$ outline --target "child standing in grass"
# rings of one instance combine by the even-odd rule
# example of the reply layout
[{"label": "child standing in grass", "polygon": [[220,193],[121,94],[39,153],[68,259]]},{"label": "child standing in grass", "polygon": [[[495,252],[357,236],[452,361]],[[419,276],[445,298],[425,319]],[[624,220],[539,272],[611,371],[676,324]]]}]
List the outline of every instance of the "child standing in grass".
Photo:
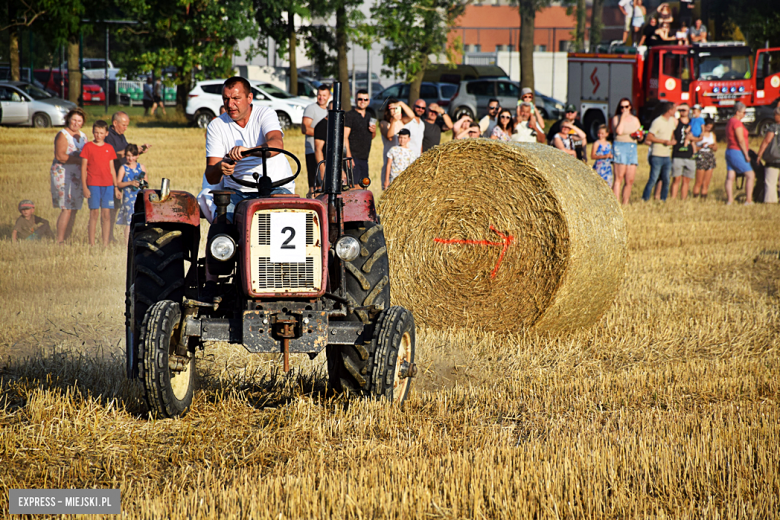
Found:
[{"label": "child standing in grass", "polygon": [[413,150],[409,147],[410,139],[410,133],[408,129],[404,128],[397,133],[399,145],[391,148],[387,153],[388,162],[383,177],[382,187],[385,191],[392,181],[414,162],[416,155]]},{"label": "child standing in grass", "polygon": [[12,242],[15,243],[19,240],[38,240],[44,238],[55,239],[48,221],[42,218],[35,216],[34,211],[35,207],[33,201],[29,200],[23,200],[18,204],[18,209],[21,215],[17,220],[11,233]]},{"label": "child standing in grass", "polygon": [[611,189],[613,180],[612,158],[613,160],[612,145],[607,140],[608,130],[606,125],[600,125],[597,130],[597,134],[598,140],[593,143],[591,151],[591,158],[596,161],[593,167],[600,177],[606,181]]},{"label": "child standing in grass", "polygon": [[89,245],[94,245],[98,217],[101,221],[102,239],[104,246],[108,246],[111,226],[110,213],[114,206],[114,194],[118,199],[121,195],[116,186],[116,177],[113,173],[113,162],[117,157],[113,147],[104,143],[108,132],[108,126],[105,121],[99,120],[93,126],[94,141],[86,144],[83,148],[80,155],[82,159],[82,184],[84,197],[88,199],[88,204],[90,211],[89,228]]},{"label": "child standing in grass", "polygon": [[125,226],[125,244],[127,244],[129,237],[129,227],[134,211],[134,207],[142,180],[148,183],[147,173],[145,167],[137,162],[139,151],[137,145],[133,144],[128,144],[125,150],[124,156],[126,160],[126,164],[120,165],[116,172],[116,184],[117,188],[122,189],[122,204],[117,216],[116,224]]}]

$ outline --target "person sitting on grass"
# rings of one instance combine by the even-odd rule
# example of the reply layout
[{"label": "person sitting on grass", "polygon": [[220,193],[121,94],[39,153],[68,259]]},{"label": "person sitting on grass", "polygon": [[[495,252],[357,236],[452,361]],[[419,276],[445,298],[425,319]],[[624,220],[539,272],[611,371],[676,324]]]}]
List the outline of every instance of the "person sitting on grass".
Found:
[{"label": "person sitting on grass", "polygon": [[418,155],[409,145],[411,137],[410,131],[406,128],[402,128],[398,133],[398,139],[399,145],[391,148],[387,154],[388,161],[382,182],[383,190],[387,189],[392,181],[414,162]]},{"label": "person sitting on grass", "polygon": [[138,146],[134,144],[127,144],[124,155],[127,162],[116,169],[116,184],[117,188],[122,189],[122,202],[121,207],[118,213],[116,224],[125,226],[125,244],[127,245],[129,237],[130,225],[134,210],[135,204],[139,190],[142,181],[148,182],[147,172],[145,167],[137,162],[139,154]]},{"label": "person sitting on grass", "polygon": [[108,125],[104,120],[98,120],[93,126],[94,141],[87,143],[82,150],[80,155],[82,159],[82,185],[84,197],[88,199],[88,206],[90,210],[88,233],[90,245],[95,245],[95,237],[98,217],[101,221],[102,237],[103,245],[107,247],[109,243],[111,223],[111,210],[114,206],[114,195],[118,198],[122,196],[116,186],[116,178],[113,172],[113,162],[117,157],[113,147],[105,143],[105,138],[108,132]]},{"label": "person sitting on grass", "polygon": [[577,158],[577,152],[576,148],[579,143],[586,143],[586,133],[580,129],[570,120],[564,120],[560,126],[560,131],[553,136],[552,142],[553,146],[562,151]]},{"label": "person sitting on grass", "polygon": [[21,214],[18,218],[11,233],[12,242],[15,243],[19,240],[39,240],[43,238],[50,239],[54,239],[54,235],[51,229],[48,221],[42,218],[35,216],[34,212],[35,208],[33,201],[25,199],[18,204],[18,209]]}]

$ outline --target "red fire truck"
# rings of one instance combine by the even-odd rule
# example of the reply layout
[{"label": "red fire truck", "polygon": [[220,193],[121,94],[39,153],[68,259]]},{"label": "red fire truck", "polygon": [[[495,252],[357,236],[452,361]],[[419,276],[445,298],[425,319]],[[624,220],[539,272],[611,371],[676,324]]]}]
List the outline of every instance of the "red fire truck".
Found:
[{"label": "red fire truck", "polygon": [[655,117],[658,105],[665,101],[702,105],[704,114],[711,115],[716,122],[725,122],[731,115],[736,101],[742,102],[749,107],[743,121],[755,127],[755,108],[770,105],[776,106],[780,97],[780,48],[760,49],[753,58],[750,48],[741,42],[714,42],[685,46],[658,46],[642,49],[635,54],[570,53],[568,57],[568,100],[579,107],[581,120],[590,136],[595,138],[597,126],[608,123],[622,97],[630,98],[638,116],[645,126]]}]

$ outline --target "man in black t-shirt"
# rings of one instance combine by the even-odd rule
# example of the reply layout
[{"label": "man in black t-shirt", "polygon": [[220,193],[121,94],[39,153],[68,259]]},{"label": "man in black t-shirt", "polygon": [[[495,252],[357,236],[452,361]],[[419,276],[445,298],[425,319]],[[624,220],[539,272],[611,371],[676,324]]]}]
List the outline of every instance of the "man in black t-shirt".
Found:
[{"label": "man in black t-shirt", "polygon": [[697,138],[691,132],[691,122],[689,116],[689,108],[687,104],[681,104],[678,109],[680,115],[677,126],[673,134],[673,138],[676,142],[672,150],[672,182],[670,199],[675,199],[682,179],[681,199],[686,201],[690,181],[695,178],[696,166],[696,162],[693,157],[694,153],[694,143],[701,140],[701,137]]},{"label": "man in black t-shirt", "polygon": [[448,114],[436,103],[431,103],[427,108],[423,121],[425,126],[423,135],[422,148],[423,153],[429,149],[440,144],[441,137],[441,133],[452,129],[453,125],[452,121]]},{"label": "man in black t-shirt", "polygon": [[[113,148],[117,157],[113,162],[114,171],[111,172],[113,176],[121,166],[126,163],[125,157],[125,150],[128,144],[125,134],[129,124],[129,116],[124,111],[118,111],[112,115],[112,125],[109,127],[105,142]],[[110,227],[109,242],[115,241],[113,234],[114,224],[116,220],[116,215],[121,205],[121,199],[114,198],[114,208],[110,210],[111,225]],[[139,146],[139,155],[145,153],[151,145],[145,144]]]},{"label": "man in black t-shirt", "polygon": [[345,115],[344,141],[347,149],[347,157],[353,157],[353,182],[358,185],[362,179],[369,176],[368,163],[372,140],[376,137],[376,128],[377,122],[375,112],[368,106],[369,98],[367,90],[361,89],[356,92],[356,106]]}]

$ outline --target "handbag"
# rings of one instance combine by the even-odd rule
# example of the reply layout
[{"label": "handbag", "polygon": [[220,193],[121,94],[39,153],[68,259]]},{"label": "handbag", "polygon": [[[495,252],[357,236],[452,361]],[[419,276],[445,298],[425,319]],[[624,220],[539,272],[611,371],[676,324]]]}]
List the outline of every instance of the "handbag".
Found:
[{"label": "handbag", "polygon": [[774,125],[774,137],[767,148],[763,153],[762,158],[765,163],[780,164],[780,125]]}]

